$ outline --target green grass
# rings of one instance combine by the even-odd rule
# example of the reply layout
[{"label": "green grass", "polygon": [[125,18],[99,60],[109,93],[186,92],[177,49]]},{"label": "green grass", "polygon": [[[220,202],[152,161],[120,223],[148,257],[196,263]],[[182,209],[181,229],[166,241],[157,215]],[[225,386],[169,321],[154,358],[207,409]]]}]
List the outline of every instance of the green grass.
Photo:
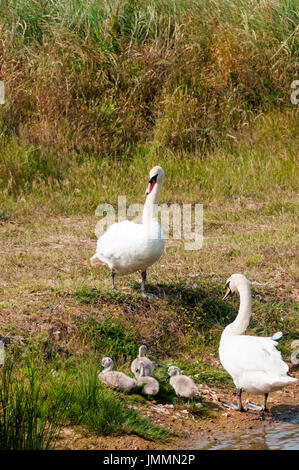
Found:
[{"label": "green grass", "polygon": [[[3,372],[2,405],[8,415],[1,436],[3,448],[47,448],[53,446],[60,426],[66,423],[102,435],[134,433],[149,439],[159,431],[134,412],[121,405],[130,403],[149,404],[153,401],[138,394],[124,395],[102,388],[96,379],[96,366],[103,356],[111,355],[117,368],[130,373],[129,365],[140,344],[147,343],[150,357],[161,366],[154,371],[162,386],[156,402],[181,406],[170,386],[162,381],[169,362],[177,364],[199,383],[231,389],[231,380],[218,363],[210,363],[211,354],[217,360],[221,331],[238,313],[238,297],[222,302],[225,281],[233,272],[242,272],[251,280],[254,312],[247,334],[270,335],[280,330],[284,335],[278,346],[288,360],[291,342],[299,335],[295,285],[298,274],[295,248],[297,243],[298,135],[297,107],[290,102],[291,82],[297,78],[298,46],[298,14],[295,0],[252,1],[139,0],[129,1],[63,0],[59,1],[4,0],[0,7],[0,78],[6,85],[6,103],[0,106],[0,251],[1,255],[0,316],[1,332],[18,344],[28,334],[37,341],[46,340],[40,378],[24,358]],[[166,173],[159,204],[204,204],[204,246],[196,252],[185,251],[183,241],[169,239],[162,259],[148,270],[147,289],[160,298],[152,301],[140,296],[140,273],[116,278],[117,291],[111,292],[110,274],[106,266],[94,271],[88,262],[96,248],[97,205],[110,203],[117,209],[118,195],[127,195],[127,204],[144,203],[149,169],[159,163]],[[50,374],[47,366],[59,369],[59,377]],[[19,422],[18,435],[13,432],[15,420]],[[25,380],[11,381],[7,378],[20,377]],[[206,411],[197,411],[202,418]]]},{"label": "green grass", "polygon": [[125,408],[121,403],[116,393],[104,387],[97,378],[98,372],[98,366],[92,359],[88,362],[69,361],[63,365],[61,361],[53,360],[45,361],[43,346],[40,351],[30,345],[25,353],[9,354],[1,375],[0,404],[0,450],[42,450],[54,447],[62,427],[66,425],[78,426],[82,429],[98,435],[104,436],[128,434],[134,434],[149,440],[165,442],[170,439],[172,433],[165,428],[154,424],[140,415],[133,409]]},{"label": "green grass", "polygon": [[58,436],[64,413],[66,409],[67,403],[60,401],[56,401],[53,397],[48,395],[44,386],[45,374],[45,370],[40,359],[29,349],[25,358],[25,364],[22,373],[17,375],[15,366],[13,362],[14,358],[8,357],[2,369],[0,380],[1,385],[0,392],[0,450],[42,450],[49,449]]},{"label": "green grass", "polygon": [[[175,196],[172,192],[164,193],[165,199],[200,196],[217,197],[237,195],[260,197],[275,186],[294,188],[296,177],[294,164],[298,149],[294,137],[297,131],[295,106],[290,104],[290,84],[295,79],[298,44],[296,3],[292,0],[274,0],[267,4],[249,0],[212,2],[144,0],[126,1],[106,0],[100,4],[94,0],[51,1],[7,0],[2,2],[0,17],[0,37],[3,50],[3,80],[7,86],[6,103],[0,107],[0,163],[1,193],[4,213],[25,212],[42,207],[56,213],[81,213],[95,209],[99,202],[113,202],[116,190],[111,187],[110,181],[131,199],[144,192],[142,181],[150,166],[158,161],[165,167],[167,178],[177,182]],[[134,173],[134,184],[126,176]]]},{"label": "green grass", "polygon": [[93,346],[95,352],[100,353],[104,356],[112,357],[114,361],[119,360],[124,361],[136,357],[138,353],[137,336],[134,330],[126,329],[122,322],[118,320],[105,317],[99,322],[90,316],[86,322],[79,321],[80,335],[84,338],[86,342],[90,342]]},{"label": "green grass", "polygon": [[189,375],[193,377],[194,381],[197,383],[204,383],[210,386],[225,386],[234,387],[233,382],[230,376],[227,372],[213,366],[207,364],[200,358],[199,358],[191,363],[183,360],[179,361],[178,365],[181,369],[185,375]]},{"label": "green grass", "polygon": [[62,374],[52,380],[52,388],[54,396],[63,401],[69,403],[64,415],[65,421],[72,425],[78,425],[96,434],[105,436],[127,434],[134,434],[142,437],[148,440],[160,441],[164,441],[170,438],[171,434],[167,429],[157,426],[141,416],[133,409],[127,409],[122,406],[117,394],[104,387],[97,378],[98,372],[98,368],[96,364],[90,363],[83,368],[83,362],[73,370],[73,376],[74,384],[70,380],[70,371],[67,373],[62,370]]},{"label": "green grass", "polygon": [[[32,146],[26,147],[6,139],[0,144],[1,149],[0,170],[2,182],[2,213],[5,218],[15,213],[28,214],[33,210],[39,212],[42,208],[50,213],[75,214],[94,213],[98,204],[108,202],[117,208],[117,194],[126,194],[128,205],[134,202],[142,202],[149,168],[158,162],[165,169],[166,181],[161,196],[161,203],[173,203],[183,201],[185,203],[210,202],[214,200],[228,200],[238,197],[249,197],[261,203],[263,212],[266,217],[273,215],[273,211],[285,210],[283,201],[277,203],[275,208],[273,199],[277,191],[293,195],[297,188],[298,168],[296,161],[298,146],[295,137],[295,116],[287,115],[280,115],[274,124],[269,118],[260,117],[252,127],[252,131],[255,135],[252,142],[248,144],[248,136],[241,136],[239,140],[230,144],[223,142],[219,148],[202,153],[175,153],[168,151],[161,153],[147,146],[136,149],[136,153],[133,157],[118,162],[84,153],[71,159],[66,155],[48,151],[35,150]],[[225,220],[231,218],[230,201],[220,217]],[[294,206],[287,202],[286,210],[292,211]],[[134,185],[128,175],[134,175]],[[277,130],[278,136],[272,134]],[[176,190],[172,191],[174,183]]]}]

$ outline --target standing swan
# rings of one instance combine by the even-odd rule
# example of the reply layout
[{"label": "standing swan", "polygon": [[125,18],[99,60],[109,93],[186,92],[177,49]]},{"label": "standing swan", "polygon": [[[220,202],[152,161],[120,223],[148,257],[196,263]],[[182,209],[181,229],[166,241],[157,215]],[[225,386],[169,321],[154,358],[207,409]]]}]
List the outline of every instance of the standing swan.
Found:
[{"label": "standing swan", "polygon": [[149,184],[146,192],[147,196],[143,211],[142,224],[137,224],[131,221],[126,220],[121,222],[112,224],[106,232],[98,239],[96,252],[90,259],[91,265],[95,267],[102,263],[108,265],[111,270],[112,288],[115,289],[114,278],[116,273],[123,274],[133,273],[137,271],[141,271],[142,277],[141,291],[144,295],[147,268],[159,260],[164,250],[164,241],[162,229],[158,221],[157,212],[157,207],[159,195],[164,179],[164,171],[160,166],[156,166],[150,171]]},{"label": "standing swan", "polygon": [[228,280],[226,284],[227,289],[223,300],[227,298],[231,293],[238,291],[240,296],[240,305],[238,314],[235,320],[225,328],[222,334],[220,343],[219,352],[220,360],[223,366],[232,377],[237,390],[239,405],[229,404],[224,405],[228,407],[240,411],[248,411],[242,406],[241,395],[243,390],[253,394],[264,394],[264,406],[259,406],[248,404],[249,408],[267,411],[267,403],[268,393],[282,388],[297,381],[296,379],[287,375],[288,369],[288,365],[281,359],[281,354],[276,348],[277,342],[274,340],[281,338],[281,332],[269,337],[245,336],[244,334],[250,320],[251,314],[251,292],[249,282],[245,276],[240,274],[233,274]]}]

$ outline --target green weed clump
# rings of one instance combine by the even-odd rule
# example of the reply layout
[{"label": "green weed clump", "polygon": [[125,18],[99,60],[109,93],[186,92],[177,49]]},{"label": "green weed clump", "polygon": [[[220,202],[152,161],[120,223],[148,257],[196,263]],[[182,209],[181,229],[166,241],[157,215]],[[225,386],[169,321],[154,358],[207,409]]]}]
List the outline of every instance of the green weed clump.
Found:
[{"label": "green weed clump", "polygon": [[8,357],[1,371],[0,380],[0,450],[42,450],[49,449],[58,436],[67,403],[62,401],[57,402],[52,396],[48,395],[44,385],[45,375],[45,369],[41,361],[41,356],[36,355],[34,351],[29,350],[25,357],[25,361],[22,370],[18,371],[13,361],[13,357]]},{"label": "green weed clump", "polygon": [[122,321],[105,317],[98,321],[94,318],[91,315],[86,322],[80,321],[79,322],[80,335],[84,338],[86,342],[90,342],[94,351],[105,356],[110,356],[115,361],[119,360],[124,361],[131,359],[132,360],[137,355],[138,351],[137,332],[131,329],[126,328]]}]

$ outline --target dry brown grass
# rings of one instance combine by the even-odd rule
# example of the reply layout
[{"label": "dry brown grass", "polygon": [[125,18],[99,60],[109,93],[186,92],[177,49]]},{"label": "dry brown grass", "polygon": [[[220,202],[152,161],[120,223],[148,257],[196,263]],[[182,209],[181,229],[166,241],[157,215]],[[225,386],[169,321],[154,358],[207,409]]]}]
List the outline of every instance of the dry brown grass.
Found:
[{"label": "dry brown grass", "polygon": [[[263,204],[252,199],[237,198],[228,205],[217,201],[206,204],[204,216],[204,246],[199,252],[185,252],[183,242],[168,240],[163,258],[150,269],[148,275],[149,289],[159,295],[159,301],[149,301],[139,296],[134,290],[140,282],[139,274],[116,278],[119,296],[111,296],[109,271],[106,267],[94,271],[89,264],[90,255],[95,251],[96,241],[93,231],[96,221],[95,217],[33,217],[4,221],[0,224],[2,265],[1,276],[1,305],[0,316],[1,332],[10,336],[21,336],[28,331],[32,337],[44,336],[66,350],[81,354],[91,349],[88,343],[82,345],[78,324],[79,319],[85,321],[91,316],[100,321],[108,316],[134,329],[139,341],[144,341],[157,353],[163,356],[181,354],[192,340],[194,350],[204,354],[205,347],[201,340],[194,343],[193,338],[209,338],[210,334],[220,335],[221,329],[220,324],[190,331],[179,318],[179,311],[182,304],[181,290],[196,291],[195,284],[199,287],[199,304],[208,299],[217,300],[210,286],[221,286],[233,272],[242,272],[252,281],[257,307],[261,312],[261,317],[275,312],[277,302],[282,302],[284,308],[299,297],[296,288],[296,234],[286,210],[289,200],[285,198],[280,200],[283,209],[271,216],[265,217],[262,212]],[[97,294],[94,302],[87,298],[87,303],[81,302],[80,293],[82,287]],[[263,304],[258,301],[266,296],[272,305],[267,305],[263,315]],[[292,324],[292,311],[284,313]],[[260,323],[257,317],[256,326]]]},{"label": "dry brown grass", "polygon": [[[101,5],[92,0],[81,3],[62,1],[58,5],[52,0],[43,5],[36,2],[6,0],[0,20],[0,79],[6,83],[8,104],[0,109],[3,134],[20,136],[26,143],[61,152],[94,152],[113,156],[134,153],[136,146],[151,141],[163,148],[192,151],[213,146],[227,139],[226,134],[240,129],[261,112],[288,108],[290,82],[296,78],[296,12],[293,4],[274,1],[266,4],[247,1],[241,2],[173,2],[163,5],[157,0],[114,3]],[[72,12],[76,12],[75,22]]]}]

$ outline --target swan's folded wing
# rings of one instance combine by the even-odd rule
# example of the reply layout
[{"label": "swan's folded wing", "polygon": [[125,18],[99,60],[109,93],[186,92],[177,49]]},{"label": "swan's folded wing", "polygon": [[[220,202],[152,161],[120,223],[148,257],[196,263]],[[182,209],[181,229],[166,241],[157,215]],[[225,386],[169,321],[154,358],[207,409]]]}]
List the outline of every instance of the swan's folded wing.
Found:
[{"label": "swan's folded wing", "polygon": [[137,224],[133,222],[127,221],[122,222],[113,224],[109,228],[103,235],[99,237],[97,244],[97,253],[108,258],[112,256],[117,256],[118,252],[122,254],[128,251],[132,252],[132,250],[140,249],[139,246],[144,239],[144,229],[141,224]]},{"label": "swan's folded wing", "polygon": [[113,225],[98,239],[96,254],[98,258],[112,268],[116,269],[116,272],[125,273],[135,272],[140,269],[144,269],[157,261],[163,252],[164,246],[164,242],[161,238],[162,233],[159,229],[159,223],[153,227],[158,230],[150,230],[142,224],[136,224],[130,221],[124,221]]},{"label": "swan's folded wing", "polygon": [[277,343],[270,338],[264,338],[252,336],[238,336],[234,337],[230,337],[224,348],[224,360],[229,369],[226,370],[241,370],[245,373],[248,372],[263,371],[268,374],[279,375],[285,375],[288,371],[288,365],[282,360],[281,353],[276,348]]}]

